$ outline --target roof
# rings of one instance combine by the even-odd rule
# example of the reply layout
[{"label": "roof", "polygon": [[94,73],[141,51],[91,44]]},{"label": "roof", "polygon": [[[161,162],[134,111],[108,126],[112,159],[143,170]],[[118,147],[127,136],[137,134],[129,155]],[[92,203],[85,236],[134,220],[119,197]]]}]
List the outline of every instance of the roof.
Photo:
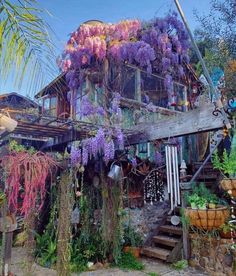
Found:
[{"label": "roof", "polygon": [[7,93],[0,95],[0,108],[3,109],[7,108],[10,109],[19,109],[34,108],[38,108],[39,106],[39,105],[29,98],[19,94],[15,92],[10,92],[12,93]]},{"label": "roof", "polygon": [[68,92],[69,90],[69,89],[66,82],[66,72],[62,73],[52,81],[40,91],[35,95],[35,97],[36,99],[41,98],[47,95],[50,95],[54,93],[59,93]]}]

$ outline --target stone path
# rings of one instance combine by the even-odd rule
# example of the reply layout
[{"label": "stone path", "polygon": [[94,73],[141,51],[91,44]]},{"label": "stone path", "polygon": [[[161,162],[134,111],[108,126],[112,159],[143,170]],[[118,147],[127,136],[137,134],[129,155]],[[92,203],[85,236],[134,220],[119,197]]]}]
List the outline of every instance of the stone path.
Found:
[{"label": "stone path", "polygon": [[[142,271],[123,271],[117,268],[111,268],[88,272],[84,272],[80,274],[73,273],[72,276],[78,276],[76,275],[87,276],[146,276],[151,275],[150,272],[157,273],[152,276],[195,276],[193,275],[200,276],[205,276],[210,275],[203,272],[189,267],[184,270],[178,271],[174,270],[171,266],[164,263],[165,262],[158,261],[151,259],[141,259],[145,266],[145,269]],[[26,261],[25,252],[23,248],[13,248],[12,257],[12,263],[11,270],[15,276],[26,276],[24,269],[26,265]],[[33,268],[32,276],[57,276],[57,274],[54,270],[50,269],[44,268],[34,263]]]}]

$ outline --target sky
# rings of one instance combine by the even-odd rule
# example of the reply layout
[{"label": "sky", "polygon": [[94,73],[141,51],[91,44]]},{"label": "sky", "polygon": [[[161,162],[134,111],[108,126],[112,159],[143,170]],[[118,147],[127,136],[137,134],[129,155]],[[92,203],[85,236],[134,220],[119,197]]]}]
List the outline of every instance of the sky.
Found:
[{"label": "sky", "polygon": [[[124,19],[137,18],[143,20],[149,20],[156,16],[164,16],[168,11],[170,9],[176,10],[174,0],[95,0],[38,0],[39,5],[48,12],[43,14],[43,16],[55,34],[54,41],[56,53],[59,55],[63,50],[65,44],[69,37],[70,33],[77,29],[80,24],[88,20],[95,19],[113,23]],[[196,11],[201,15],[210,13],[210,0],[179,0],[192,32],[198,25],[198,23],[193,11]],[[27,87],[27,74],[21,88],[16,87],[12,80],[12,76],[5,82],[0,81],[0,94],[14,91],[26,95]],[[34,91],[29,95],[31,96],[38,91]]]}]

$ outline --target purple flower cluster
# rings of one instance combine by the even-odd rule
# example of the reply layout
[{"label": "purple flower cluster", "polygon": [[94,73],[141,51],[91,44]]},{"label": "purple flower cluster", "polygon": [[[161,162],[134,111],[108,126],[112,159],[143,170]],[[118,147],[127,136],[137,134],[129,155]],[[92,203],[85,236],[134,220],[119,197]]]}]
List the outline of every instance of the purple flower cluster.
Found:
[{"label": "purple flower cluster", "polygon": [[115,131],[117,142],[118,146],[122,149],[124,146],[124,135],[121,129],[119,128],[118,127]]},{"label": "purple flower cluster", "polygon": [[107,140],[104,146],[104,154],[103,159],[106,164],[111,160],[114,159],[115,153],[115,148],[114,143],[112,139],[111,138],[108,142]]},{"label": "purple flower cluster", "polygon": [[[109,133],[105,136],[104,129],[100,128],[95,136],[87,139],[82,142],[82,151],[81,149],[74,146],[72,147],[71,156],[71,161],[73,166],[79,165],[81,164],[86,166],[89,160],[89,159],[96,158],[99,154],[103,155],[103,159],[106,163],[114,158],[115,153],[115,149],[114,142]],[[118,134],[117,135],[117,139],[119,143],[123,143],[123,134],[120,130],[116,130]]]},{"label": "purple flower cluster", "polygon": [[84,96],[81,101],[81,108],[80,113],[81,115],[86,117],[87,116],[100,114],[98,115],[103,116],[105,115],[105,112],[102,106],[96,106],[89,100],[88,96]]},{"label": "purple flower cluster", "polygon": [[111,58],[118,63],[123,62],[127,62],[145,68],[150,74],[153,70],[163,75],[170,74],[174,77],[183,77],[183,71],[178,69],[178,65],[181,65],[183,61],[189,63],[188,50],[190,46],[188,35],[182,23],[178,18],[176,13],[172,13],[163,18],[157,18],[147,23],[142,23],[138,20],[125,20],[115,24],[107,24],[99,23],[91,25],[87,24],[81,25],[78,30],[72,33],[61,59],[58,63],[59,67],[65,72],[67,72],[67,80],[69,87],[73,89],[78,87],[80,82],[78,81],[77,72],[85,66],[96,66],[97,63],[103,62],[105,58]]},{"label": "purple flower cluster", "polygon": [[76,147],[76,146],[73,145],[71,149],[71,160],[72,166],[76,166],[76,165],[81,163],[82,159],[82,156],[81,149]]}]

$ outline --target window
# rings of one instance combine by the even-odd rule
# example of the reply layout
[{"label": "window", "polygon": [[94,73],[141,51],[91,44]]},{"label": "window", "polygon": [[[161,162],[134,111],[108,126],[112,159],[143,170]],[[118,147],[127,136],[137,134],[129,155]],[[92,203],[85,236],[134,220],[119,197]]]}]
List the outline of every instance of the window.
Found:
[{"label": "window", "polygon": [[43,100],[43,114],[46,115],[56,117],[57,115],[57,97],[48,97]]}]

